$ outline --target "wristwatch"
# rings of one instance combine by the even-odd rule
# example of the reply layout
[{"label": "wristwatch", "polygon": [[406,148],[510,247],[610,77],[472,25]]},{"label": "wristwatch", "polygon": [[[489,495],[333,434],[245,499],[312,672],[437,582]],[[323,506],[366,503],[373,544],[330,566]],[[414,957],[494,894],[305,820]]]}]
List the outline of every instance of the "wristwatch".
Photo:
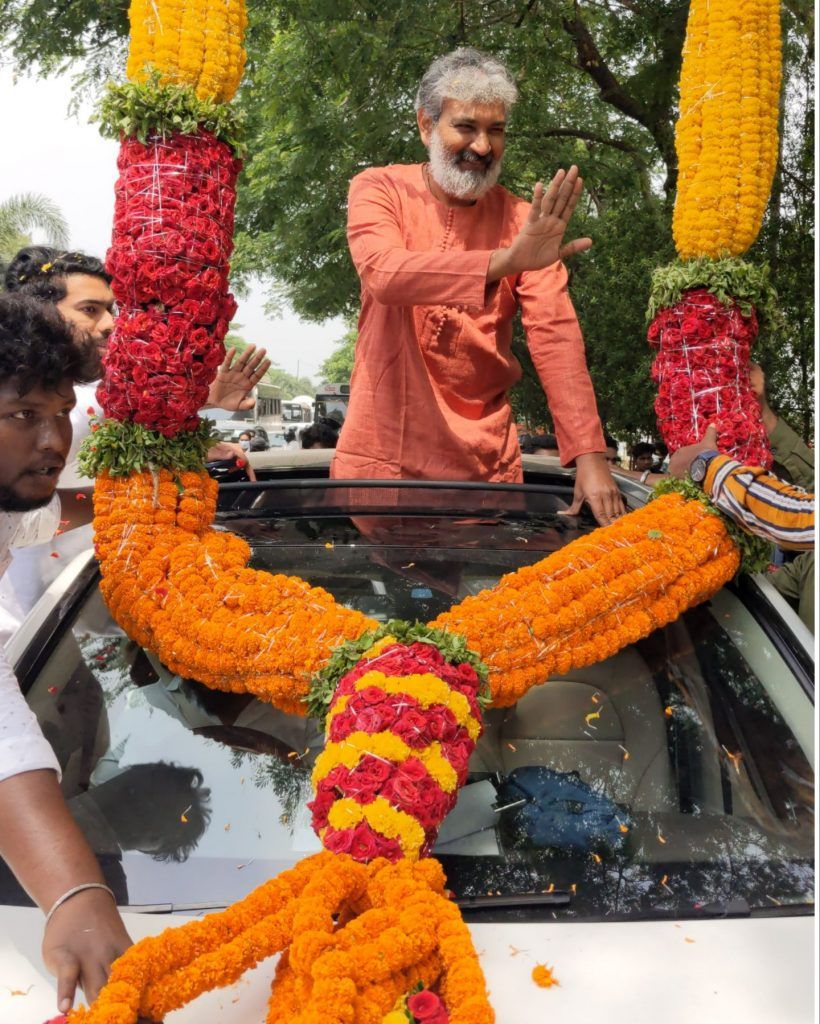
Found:
[{"label": "wristwatch", "polygon": [[720,453],[715,450],[708,450],[699,454],[691,463],[689,472],[693,481],[700,484],[704,481],[711,461]]}]

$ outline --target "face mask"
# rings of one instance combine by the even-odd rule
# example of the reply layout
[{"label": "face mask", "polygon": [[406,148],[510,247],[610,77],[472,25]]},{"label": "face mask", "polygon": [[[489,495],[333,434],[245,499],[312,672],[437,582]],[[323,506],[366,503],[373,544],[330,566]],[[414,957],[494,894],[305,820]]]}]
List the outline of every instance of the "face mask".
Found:
[{"label": "face mask", "polygon": [[239,444],[242,449],[246,451],[250,450],[250,441],[246,440],[240,440]]}]

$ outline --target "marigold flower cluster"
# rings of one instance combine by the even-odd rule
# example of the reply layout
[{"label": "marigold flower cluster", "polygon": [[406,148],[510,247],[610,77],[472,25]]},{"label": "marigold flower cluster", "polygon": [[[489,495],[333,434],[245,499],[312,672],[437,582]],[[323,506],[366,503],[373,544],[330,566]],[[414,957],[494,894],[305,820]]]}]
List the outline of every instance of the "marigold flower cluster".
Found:
[{"label": "marigold flower cluster", "polygon": [[118,162],[120,174],[116,186],[113,236],[106,263],[120,311],[105,357],[105,375],[97,394],[108,418],[134,421],[168,436],[197,427],[199,410],[206,402],[209,387],[224,356],[223,341],[237,306],[228,289],[229,258],[232,248],[236,178],[240,165],[227,145],[204,131],[198,135],[158,137],[145,144],[133,139],[122,140]]},{"label": "marigold flower cluster", "polygon": [[466,781],[469,759],[481,731],[481,714],[477,699],[479,679],[471,665],[449,665],[437,649],[426,643],[405,644],[379,642],[358,665],[339,681],[326,722],[327,747],[318,757],[312,775],[317,794],[311,804],[313,826],[328,850],[347,853],[356,860],[368,861],[380,856],[392,861],[425,857],[434,844],[441,823],[455,804],[458,787]]},{"label": "marigold flower cluster", "polygon": [[778,154],[778,118],[781,71],[780,0],[691,0],[680,82],[680,114],[676,128],[676,146],[679,164],[678,188],[673,223],[675,245],[681,257],[740,255],[750,247],[759,233],[773,178]]},{"label": "marigold flower cluster", "polygon": [[532,687],[545,682],[550,676],[597,663],[679,617],[683,612],[715,594],[738,570],[741,558],[720,517],[712,514],[698,501],[686,501],[677,493],[662,497],[587,536],[581,537],[539,562],[503,577],[495,587],[468,598],[431,624],[463,635],[489,668],[493,706],[510,706]]},{"label": "marigold flower cluster", "polygon": [[655,408],[658,425],[665,442],[672,452],[699,441],[708,425],[717,425],[719,450],[749,465],[771,466],[772,457],[761,415],[760,405],[750,385],[750,350],[759,329],[754,309],[745,317],[736,304],[728,308],[706,289],[695,289],[686,293],[681,301],[660,311],[648,329],[649,344],[659,350],[652,368],[652,378],[659,385]]},{"label": "marigold flower cluster", "polygon": [[235,94],[243,74],[246,58],[243,41],[247,20],[245,0],[131,0],[129,9],[130,43],[127,66],[127,77],[132,81],[146,81],[153,70],[159,71],[162,82],[192,86],[200,99],[210,99],[227,103]]},{"label": "marigold flower cluster", "polygon": [[211,530],[218,486],[205,472],[183,472],[178,478],[165,470],[115,478],[102,474],[95,486],[95,547],[102,574],[101,590],[116,621],[141,645],[157,654],[169,669],[218,689],[252,693],[290,712],[303,714],[309,678],[343,640],[356,637],[375,624],[358,612],[340,607],[328,593],[299,579],[248,569],[249,547],[238,535]]},{"label": "marigold flower cluster", "polygon": [[[78,1008],[69,1013],[69,1024],[136,1024],[139,1016],[158,1021],[206,991],[231,984],[263,960],[282,952],[272,991],[268,1021],[295,1024],[379,1024],[401,996],[421,984],[425,990],[437,990],[453,1024],[490,1024],[494,1021],[477,956],[457,906],[445,898],[442,866],[432,859],[390,865],[382,859],[365,866],[348,857],[323,852],[301,862],[227,910],[139,941],[114,963],[109,980],[91,1009]],[[419,1001],[423,1010],[430,999]]]}]

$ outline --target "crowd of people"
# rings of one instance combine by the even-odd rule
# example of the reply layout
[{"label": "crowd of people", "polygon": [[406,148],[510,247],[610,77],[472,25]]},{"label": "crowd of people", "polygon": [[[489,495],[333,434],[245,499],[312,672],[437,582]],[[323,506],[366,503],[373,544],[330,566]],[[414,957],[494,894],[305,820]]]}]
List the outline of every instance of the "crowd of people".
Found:
[{"label": "crowd of people", "polygon": [[[602,430],[580,329],[569,295],[565,260],[590,248],[591,239],[563,240],[584,185],[575,166],[536,186],[530,203],[499,186],[507,120],[518,95],[512,76],[499,61],[473,50],[462,48],[433,62],[422,79],[416,101],[418,130],[429,157],[424,163],[369,168],[351,182],[348,211],[348,245],[361,281],[362,305],[348,415],[343,422],[316,422],[286,443],[335,450],[330,473],[337,479],[397,478],[521,482],[522,454],[552,456],[575,470],[574,514],[586,503],[599,524],[608,526],[626,511],[617,477],[625,474],[651,486],[661,473],[692,477],[730,518],[788,551],[806,552],[778,570],[772,580],[796,603],[805,622],[813,621],[813,493],[813,453],[767,405],[762,372],[755,370],[765,425],[778,461],[791,483],[759,468],[743,466],[717,451],[713,427],[699,443],[671,455],[659,443],[634,444],[625,467],[619,443]],[[101,415],[95,396],[116,314],[110,278],[99,259],[30,245],[11,261],[0,300],[0,561],[8,634],[30,607],[30,564],[11,550],[48,541],[62,522],[69,530],[89,522],[93,484],[80,476],[76,451],[89,430],[89,416]],[[130,943],[95,858],[59,790],[60,766],[20,692],[15,678],[0,648],[0,821],[0,853],[46,916],[44,959],[57,976],[60,1009],[69,1008],[78,981],[92,999],[105,980],[110,962]],[[512,352],[512,323],[519,312],[556,433],[519,436],[508,397],[521,372]],[[238,410],[250,408],[253,388],[271,365],[264,352],[251,346],[241,353],[229,352],[212,385],[207,405]],[[249,457],[260,441],[249,428],[234,442],[219,442],[208,454],[209,462]]]}]

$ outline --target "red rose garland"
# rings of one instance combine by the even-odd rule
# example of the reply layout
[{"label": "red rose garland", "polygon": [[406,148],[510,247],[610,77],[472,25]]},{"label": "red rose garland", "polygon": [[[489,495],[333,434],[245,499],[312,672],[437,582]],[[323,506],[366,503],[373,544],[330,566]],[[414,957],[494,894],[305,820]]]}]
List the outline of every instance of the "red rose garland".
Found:
[{"label": "red rose garland", "polygon": [[772,459],[758,402],[749,384],[750,350],[759,329],[754,309],[745,317],[736,304],[727,307],[706,289],[695,289],[685,293],[681,301],[660,311],[649,328],[648,340],[659,351],[652,368],[652,377],[659,387],[654,409],[663,439],[672,452],[699,441],[708,425],[713,422],[717,425],[719,450],[746,464],[770,466]]},{"label": "red rose garland", "polygon": [[197,413],[206,401],[210,382],[224,356],[223,340],[237,306],[227,287],[234,221],[235,184],[241,162],[233,157],[230,147],[205,131],[196,136],[178,135],[156,138],[144,144],[131,137],[121,141],[113,236],[107,262],[120,312],[105,359],[105,378],[97,393],[106,415],[117,420],[132,420],[167,436],[197,427]]},{"label": "red rose garland", "polygon": [[[465,784],[469,763],[480,728],[481,710],[477,698],[480,679],[469,664],[451,665],[431,644],[415,643],[410,645],[390,644],[373,657],[364,659],[340,680],[330,704],[326,741],[344,751],[353,737],[359,739],[361,753],[350,764],[329,762],[329,771],[317,761],[316,796],[309,806],[312,812],[312,825],[327,849],[367,862],[381,855],[394,863],[409,854],[400,838],[384,834],[365,819],[342,829],[329,822],[332,810],[340,799],[365,807],[383,800],[399,818],[408,816],[423,829],[418,855],[427,856],[435,842],[440,825],[455,804],[459,787]],[[437,701],[436,697],[413,696],[410,685],[402,688],[402,678],[433,679],[445,683],[463,717],[461,723],[452,709]],[[402,761],[389,757],[379,739],[392,736],[408,754]],[[441,760],[426,761],[431,745],[440,751]],[[385,682],[367,685],[374,673]],[[449,775],[453,784],[448,789],[442,775]],[[422,692],[426,686],[423,680],[413,684]]]}]

